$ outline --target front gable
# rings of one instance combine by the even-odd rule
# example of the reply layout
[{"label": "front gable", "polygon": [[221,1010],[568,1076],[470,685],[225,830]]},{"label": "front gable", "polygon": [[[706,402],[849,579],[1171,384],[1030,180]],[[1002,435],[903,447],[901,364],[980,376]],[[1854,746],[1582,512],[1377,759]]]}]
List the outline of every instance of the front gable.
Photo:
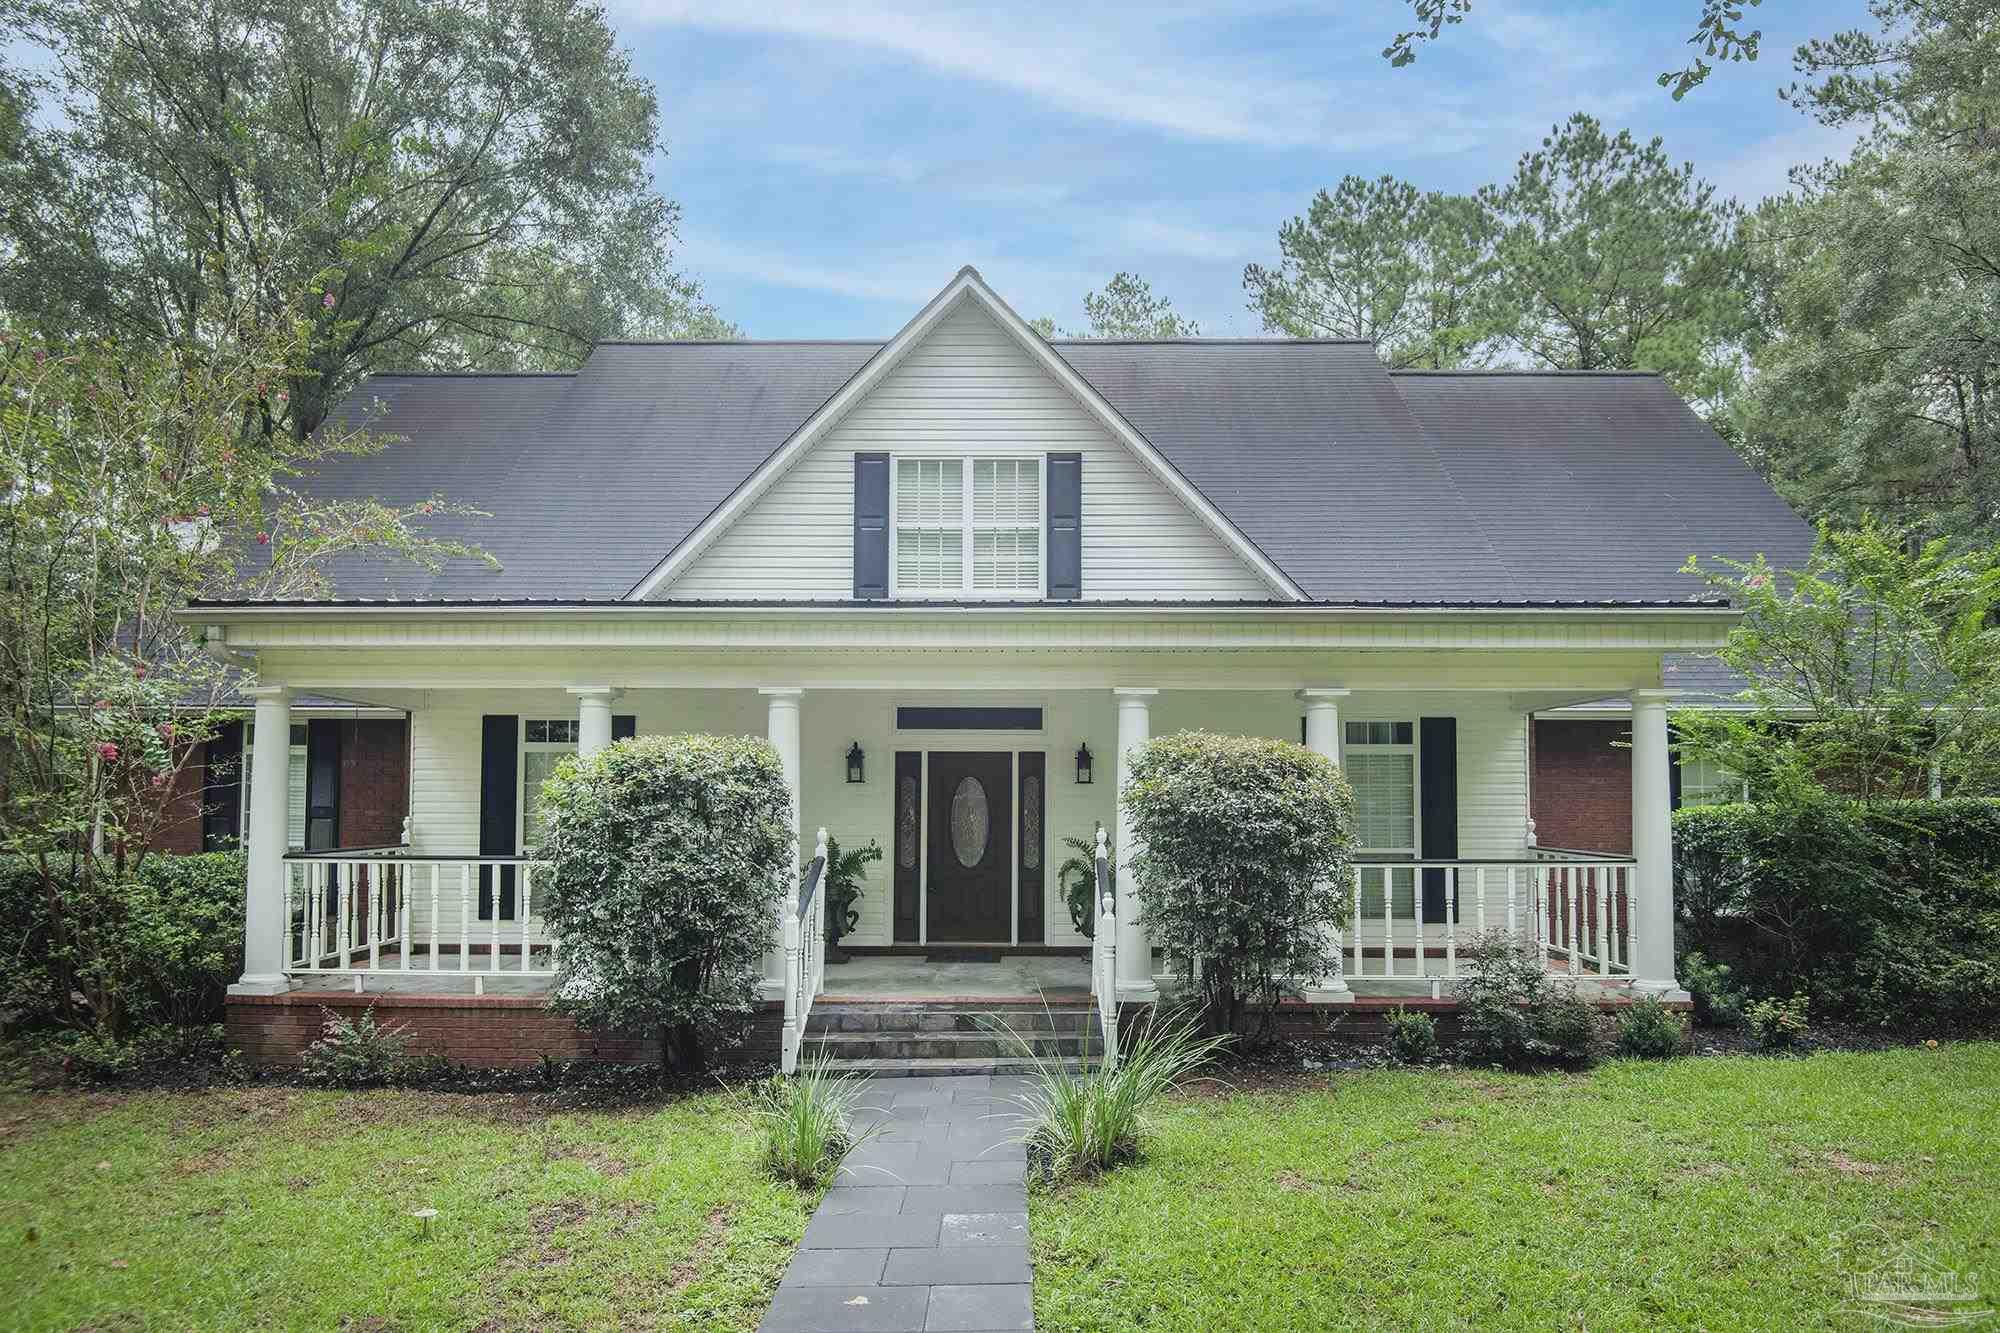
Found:
[{"label": "front gable", "polygon": [[[781,451],[633,593],[636,600],[845,600],[855,595],[857,485],[867,507],[878,502],[887,477],[890,598],[950,601],[962,596],[1034,601],[1047,594],[1051,480],[1060,511],[1067,489],[1077,517],[1059,511],[1056,525],[1079,524],[1082,601],[1294,600],[1297,590],[1036,337],[968,271],[879,355],[872,383],[848,385],[821,414],[839,413],[799,448]],[[990,530],[977,525],[997,512],[1015,526]],[[964,588],[945,586],[962,565]],[[948,511],[964,500],[967,524]],[[876,491],[858,480],[874,468]],[[940,574],[940,540],[951,546]],[[962,528],[965,561],[956,560]]]}]

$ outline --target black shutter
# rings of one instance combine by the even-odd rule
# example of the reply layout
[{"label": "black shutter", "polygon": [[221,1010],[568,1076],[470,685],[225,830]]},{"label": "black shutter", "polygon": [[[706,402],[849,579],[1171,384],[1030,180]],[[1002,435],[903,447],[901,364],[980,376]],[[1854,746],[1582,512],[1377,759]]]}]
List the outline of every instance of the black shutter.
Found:
[{"label": "black shutter", "polygon": [[897,943],[917,943],[920,935],[920,866],[922,798],[921,790],[922,756],[920,752],[900,751],[895,753],[895,778],[892,795],[891,853],[893,866],[893,940]]},{"label": "black shutter", "polygon": [[[485,715],[482,719],[482,750],[479,833],[481,856],[514,856],[519,852],[516,829],[519,794],[519,718],[515,715]],[[480,920],[492,920],[494,915],[493,866],[481,866],[478,911]],[[514,868],[500,867],[499,903],[501,920],[511,919],[514,913]]]},{"label": "black shutter", "polygon": [[621,740],[634,738],[636,734],[636,715],[614,715],[612,721],[611,737],[614,742]]},{"label": "black shutter", "polygon": [[1670,810],[1679,810],[1682,805],[1682,772],[1681,759],[1678,747],[1678,736],[1674,729],[1669,727],[1670,763],[1669,778],[1670,788]]},{"label": "black shutter", "polygon": [[856,453],[854,460],[853,595],[858,600],[886,599],[888,595],[889,456],[885,453]]},{"label": "black shutter", "polygon": [[244,724],[239,720],[223,723],[205,744],[201,823],[201,847],[205,852],[235,849],[241,842],[242,760]]},{"label": "black shutter", "polygon": [[333,719],[313,719],[307,723],[307,748],[305,848],[311,850],[333,849],[339,846],[339,798],[341,759],[341,723]]},{"label": "black shutter", "polygon": [[[1452,717],[1420,719],[1419,732],[1421,860],[1454,860],[1459,856],[1457,797],[1456,720]],[[1442,923],[1446,918],[1446,893],[1448,874],[1443,868],[1423,871],[1421,920]]]},{"label": "black shutter", "polygon": [[1081,560],[1080,556],[1081,486],[1080,475],[1082,455],[1078,453],[1053,453],[1047,456],[1047,596],[1053,600],[1076,600],[1081,598]]}]

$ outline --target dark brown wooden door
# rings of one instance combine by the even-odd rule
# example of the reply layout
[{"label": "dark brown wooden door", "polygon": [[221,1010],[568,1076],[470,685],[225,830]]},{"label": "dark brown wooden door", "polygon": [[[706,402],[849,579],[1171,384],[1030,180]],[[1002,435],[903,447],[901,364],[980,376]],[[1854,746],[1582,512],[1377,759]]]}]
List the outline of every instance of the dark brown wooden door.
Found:
[{"label": "dark brown wooden door", "polygon": [[929,789],[927,795],[927,939],[932,942],[1003,942],[1010,939],[1013,844],[1012,760],[1009,753],[932,753],[929,757]]}]

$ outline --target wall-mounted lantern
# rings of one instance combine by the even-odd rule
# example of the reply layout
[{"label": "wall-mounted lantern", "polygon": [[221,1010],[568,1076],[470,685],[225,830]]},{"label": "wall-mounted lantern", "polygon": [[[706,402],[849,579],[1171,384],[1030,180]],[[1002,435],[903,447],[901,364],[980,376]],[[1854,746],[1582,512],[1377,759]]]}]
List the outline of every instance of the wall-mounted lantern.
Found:
[{"label": "wall-mounted lantern", "polygon": [[1093,757],[1086,742],[1079,746],[1076,756],[1076,776],[1075,780],[1078,785],[1090,785],[1093,780]]},{"label": "wall-mounted lantern", "polygon": [[857,740],[851,745],[845,756],[846,770],[846,782],[850,784],[865,784],[865,755]]}]

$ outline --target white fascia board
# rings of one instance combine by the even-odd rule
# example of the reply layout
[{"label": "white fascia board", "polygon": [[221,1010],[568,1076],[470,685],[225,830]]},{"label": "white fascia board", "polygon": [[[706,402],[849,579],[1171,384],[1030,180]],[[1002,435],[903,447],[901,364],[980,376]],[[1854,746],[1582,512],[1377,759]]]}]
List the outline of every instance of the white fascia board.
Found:
[{"label": "white fascia board", "polygon": [[459,620],[472,619],[548,621],[749,620],[836,618],[850,620],[1062,619],[1208,621],[1256,618],[1409,622],[1515,619],[1527,624],[1559,620],[1604,624],[1646,620],[1730,623],[1742,617],[1741,609],[1717,605],[1657,606],[1375,606],[1305,602],[1291,604],[1064,602],[953,604],[879,602],[861,605],[851,602],[741,603],[630,601],[593,603],[477,603],[373,602],[211,604],[173,613],[179,619],[217,626],[287,620]]},{"label": "white fascia board", "polygon": [[1305,594],[1208,500],[987,285],[969,264],[830,398],[625,596],[626,601],[648,601],[683,571],[905,359],[962,298],[976,301],[1037,363],[1265,581],[1279,596],[1305,602]]}]

